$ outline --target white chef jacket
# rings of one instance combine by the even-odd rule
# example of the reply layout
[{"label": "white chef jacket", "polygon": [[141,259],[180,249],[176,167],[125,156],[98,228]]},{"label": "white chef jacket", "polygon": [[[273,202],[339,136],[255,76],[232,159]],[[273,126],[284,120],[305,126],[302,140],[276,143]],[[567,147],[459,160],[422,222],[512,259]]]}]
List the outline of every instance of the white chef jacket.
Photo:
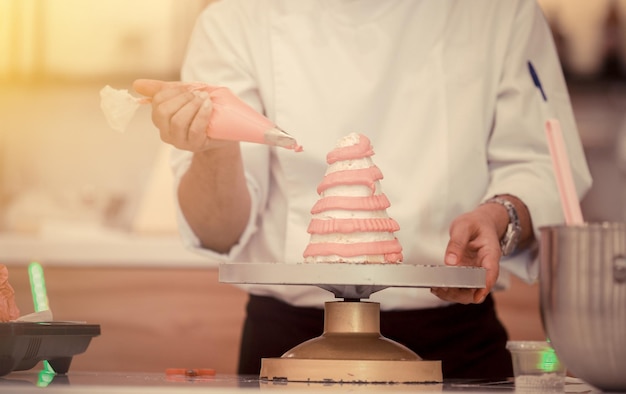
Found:
[{"label": "white chef jacket", "polygon": [[[386,0],[221,0],[211,5],[199,16],[182,70],[182,79],[226,86],[297,139],[304,148],[302,153],[255,144],[242,144],[248,186],[252,196],[252,214],[238,244],[226,255],[203,249],[179,211],[181,233],[187,245],[215,261],[298,263],[309,240],[310,209],[319,197],[315,190],[326,170],[325,156],[340,138],[353,131],[369,136],[375,152],[373,159],[385,176],[380,185],[392,204],[387,213],[401,225],[396,235],[403,247],[404,264],[442,264],[451,221],[493,195],[507,193],[518,196],[528,206],[537,236],[541,226],[564,223],[543,124],[547,117],[556,116],[562,124],[577,189],[581,197],[590,186],[591,181],[550,30],[534,0]],[[315,286],[243,285],[252,294],[273,296],[296,306],[320,306],[335,296]],[[434,307],[448,304],[421,288],[389,288],[373,294],[370,300],[380,302],[382,310]],[[502,267],[530,281],[536,277],[535,248],[502,260]],[[188,168],[192,153],[174,150],[173,165],[177,180]],[[528,72],[527,62],[534,64],[548,98],[545,103]]]}]

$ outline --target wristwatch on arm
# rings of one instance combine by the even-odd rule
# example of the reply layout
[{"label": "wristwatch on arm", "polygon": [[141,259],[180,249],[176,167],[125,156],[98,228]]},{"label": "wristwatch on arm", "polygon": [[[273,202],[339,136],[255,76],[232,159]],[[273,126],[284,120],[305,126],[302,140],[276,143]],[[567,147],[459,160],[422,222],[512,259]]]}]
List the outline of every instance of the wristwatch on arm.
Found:
[{"label": "wristwatch on arm", "polygon": [[519,217],[517,210],[512,202],[504,198],[497,196],[495,196],[486,201],[485,204],[490,203],[495,203],[504,206],[508,213],[509,221],[506,231],[502,238],[500,240],[501,251],[503,256],[507,256],[513,253],[516,249],[520,240],[522,230]]}]

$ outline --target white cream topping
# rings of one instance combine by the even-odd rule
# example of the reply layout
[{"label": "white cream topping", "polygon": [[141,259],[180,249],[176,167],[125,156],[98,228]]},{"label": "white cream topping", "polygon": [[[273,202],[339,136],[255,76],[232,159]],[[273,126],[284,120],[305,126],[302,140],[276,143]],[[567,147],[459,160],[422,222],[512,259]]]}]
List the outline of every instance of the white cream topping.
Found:
[{"label": "white cream topping", "polygon": [[371,157],[362,158],[350,160],[342,160],[328,165],[326,171],[326,175],[334,172],[341,171],[359,169],[368,168],[374,166],[374,164]]},{"label": "white cream topping", "polygon": [[360,135],[357,133],[352,132],[338,140],[335,147],[337,148],[341,148],[356,145],[360,142]]},{"label": "white cream topping", "polygon": [[339,185],[331,187],[322,192],[321,195],[323,197],[337,196],[358,197],[364,197],[373,195],[378,195],[382,193],[380,184],[378,181],[374,183],[374,193],[372,193],[372,189],[370,187],[362,185]]},{"label": "white cream topping", "polygon": [[310,243],[324,243],[324,242],[349,244],[356,243],[385,241],[394,239],[394,234],[387,232],[362,232],[358,233],[354,233],[344,234],[340,233],[322,234],[311,234]]},{"label": "white cream topping", "polygon": [[386,210],[369,211],[351,210],[327,210],[327,211],[311,215],[313,219],[329,219],[333,218],[340,219],[367,219],[371,218],[375,219],[382,218],[390,218]]},{"label": "white cream topping", "polygon": [[361,263],[365,262],[370,263],[385,263],[385,255],[364,255],[358,256],[346,257],[335,255],[321,255],[319,256],[311,256],[304,259],[305,263]]}]

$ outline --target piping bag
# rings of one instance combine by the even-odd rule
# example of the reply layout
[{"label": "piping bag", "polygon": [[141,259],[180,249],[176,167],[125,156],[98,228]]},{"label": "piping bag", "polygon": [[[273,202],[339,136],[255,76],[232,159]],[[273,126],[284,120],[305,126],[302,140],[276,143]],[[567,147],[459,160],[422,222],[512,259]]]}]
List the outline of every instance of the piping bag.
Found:
[{"label": "piping bag", "polygon": [[[299,152],[304,149],[297,143],[296,139],[281,129],[266,117],[259,113],[239,98],[229,89],[225,87],[215,87],[203,84],[193,83],[191,88],[192,92],[197,90],[207,92],[212,102],[212,108],[207,131],[208,137],[216,139],[257,143],[281,147]],[[151,102],[150,97],[134,97],[126,90],[117,90],[108,85],[100,90],[101,108],[110,127],[120,132],[124,132],[141,104],[147,104]]]}]

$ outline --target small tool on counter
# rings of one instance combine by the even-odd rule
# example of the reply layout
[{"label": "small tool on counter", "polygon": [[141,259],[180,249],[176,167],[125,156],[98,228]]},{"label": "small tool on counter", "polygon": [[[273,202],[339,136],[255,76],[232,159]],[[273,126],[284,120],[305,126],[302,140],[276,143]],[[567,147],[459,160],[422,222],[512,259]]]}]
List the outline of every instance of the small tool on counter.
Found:
[{"label": "small tool on counter", "polygon": [[178,375],[187,377],[208,376],[215,376],[216,372],[215,369],[205,368],[167,368],[164,373],[169,376],[172,375]]},{"label": "small tool on counter", "polygon": [[216,373],[215,369],[207,368],[167,368],[165,371],[165,377],[168,382],[182,382],[191,381],[195,382],[204,381],[212,381],[215,377]]}]

